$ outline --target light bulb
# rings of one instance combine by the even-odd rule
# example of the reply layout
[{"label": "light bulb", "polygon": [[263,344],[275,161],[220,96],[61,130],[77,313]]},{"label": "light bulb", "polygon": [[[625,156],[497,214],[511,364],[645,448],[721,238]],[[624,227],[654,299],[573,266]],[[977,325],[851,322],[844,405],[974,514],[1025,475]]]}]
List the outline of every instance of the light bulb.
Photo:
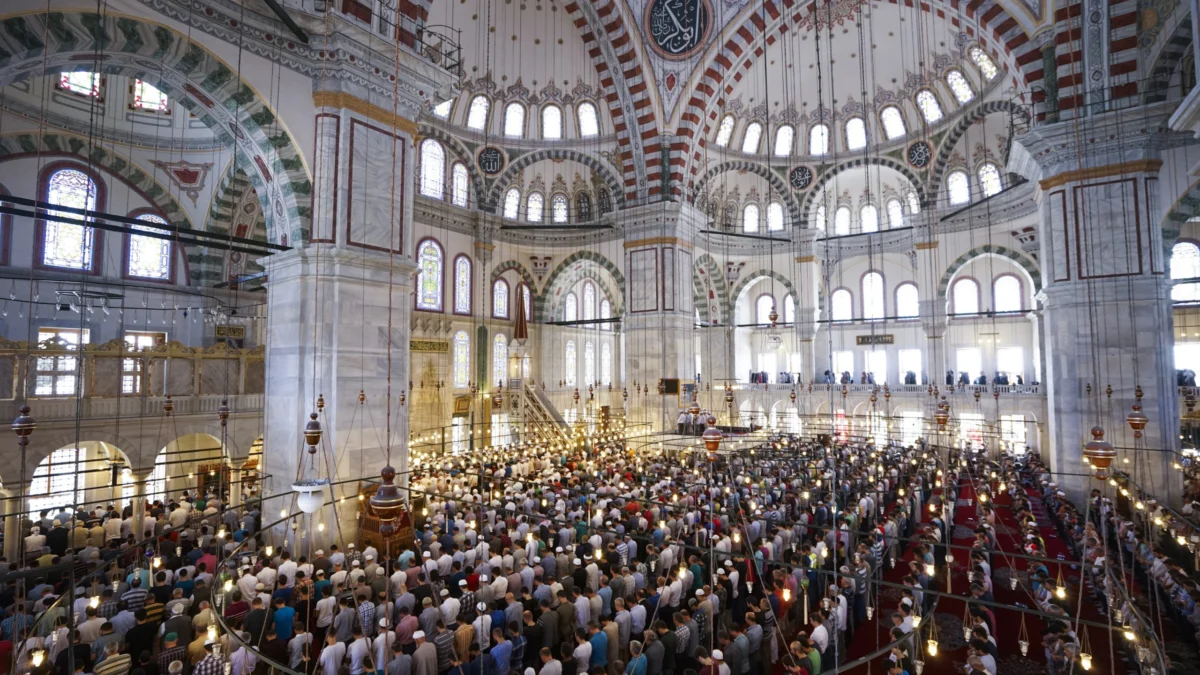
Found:
[{"label": "light bulb", "polygon": [[210,624],[207,628],[207,639],[211,640],[215,640],[217,637],[217,628],[215,624]]},{"label": "light bulb", "polygon": [[919,627],[922,619],[920,615],[913,614],[912,618],[912,622],[914,630]]},{"label": "light bulb", "polygon": [[1090,670],[1092,666],[1092,656],[1087,653],[1081,653],[1080,656],[1081,667],[1086,671]]},{"label": "light bulb", "polygon": [[1058,599],[1065,599],[1066,595],[1065,588],[1060,586],[1055,589],[1055,594]]},{"label": "light bulb", "polygon": [[319,533],[320,532],[324,532],[325,528],[325,527],[324,523],[319,523],[317,528]]},{"label": "light bulb", "polygon": [[96,608],[99,606],[99,602],[100,598],[97,596],[92,596],[88,602],[88,606],[92,608]]},{"label": "light bulb", "polygon": [[272,557],[273,551],[273,546],[269,545],[267,546],[266,546],[264,551],[266,556],[269,558]]},{"label": "light bulb", "polygon": [[927,651],[930,656],[936,656],[938,649],[938,641],[933,639],[928,639],[926,645],[927,643]]},{"label": "light bulb", "polygon": [[38,667],[44,662],[45,654],[45,650],[40,649],[33,651],[31,663],[34,667]]},{"label": "light bulb", "polygon": [[233,583],[232,579],[227,579],[224,583],[223,589],[225,593],[231,592],[233,588]]}]

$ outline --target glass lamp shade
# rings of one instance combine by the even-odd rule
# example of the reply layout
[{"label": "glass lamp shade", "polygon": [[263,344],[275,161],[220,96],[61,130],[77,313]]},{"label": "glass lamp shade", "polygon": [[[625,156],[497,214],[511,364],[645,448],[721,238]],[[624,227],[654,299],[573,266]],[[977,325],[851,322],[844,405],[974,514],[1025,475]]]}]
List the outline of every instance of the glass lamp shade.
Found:
[{"label": "glass lamp shade", "polygon": [[330,482],[326,479],[312,479],[314,480],[299,481],[292,484],[292,490],[297,493],[297,504],[301,511],[307,514],[312,514],[319,511],[324,502],[324,489]]}]

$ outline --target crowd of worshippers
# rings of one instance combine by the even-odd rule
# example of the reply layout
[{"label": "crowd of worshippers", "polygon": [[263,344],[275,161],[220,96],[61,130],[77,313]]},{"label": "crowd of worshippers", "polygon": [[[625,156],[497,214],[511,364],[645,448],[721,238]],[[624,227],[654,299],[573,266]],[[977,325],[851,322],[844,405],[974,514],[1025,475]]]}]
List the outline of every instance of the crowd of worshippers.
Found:
[{"label": "crowd of worshippers", "polygon": [[[5,582],[0,638],[16,648],[17,673],[39,675],[227,675],[266,675],[275,663],[303,673],[401,675],[617,675],[768,675],[781,663],[794,675],[816,675],[843,662],[855,629],[867,619],[868,595],[884,564],[910,566],[892,621],[897,638],[912,632],[912,616],[933,601],[923,564],[943,561],[948,533],[940,506],[921,523],[922,507],[932,499],[934,464],[909,463],[922,450],[852,444],[831,447],[782,437],[779,451],[725,456],[697,476],[675,455],[637,462],[617,448],[593,447],[564,457],[505,459],[483,453],[478,466],[451,465],[412,480],[432,497],[414,545],[384,553],[350,543],[297,556],[260,529],[258,512],[190,496],[148,507],[141,533],[153,539],[148,550],[135,545],[133,514],[110,509],[86,516],[81,534],[56,556],[37,528],[62,529],[63,513],[30,527],[21,579]],[[891,657],[911,674],[907,646]],[[234,635],[215,629],[218,611]],[[91,583],[70,583],[95,569]]]}]

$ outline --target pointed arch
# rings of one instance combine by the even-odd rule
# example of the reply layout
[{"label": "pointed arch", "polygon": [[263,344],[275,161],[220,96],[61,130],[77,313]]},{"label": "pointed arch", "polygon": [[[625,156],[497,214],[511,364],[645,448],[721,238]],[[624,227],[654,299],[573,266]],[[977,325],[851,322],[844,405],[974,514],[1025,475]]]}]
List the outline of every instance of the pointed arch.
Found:
[{"label": "pointed arch", "polygon": [[727,281],[718,264],[709,254],[705,253],[697,257],[693,265],[693,305],[699,313],[701,321],[712,323],[724,323],[731,314],[728,306],[729,298]]},{"label": "pointed arch", "polygon": [[747,288],[756,281],[763,278],[769,278],[781,284],[786,289],[786,293],[778,294],[785,297],[788,293],[794,298],[800,297],[794,284],[790,280],[774,270],[761,269],[750,273],[742,275],[741,279],[735,287],[730,295],[731,301],[734,307],[737,307],[740,298]]},{"label": "pointed arch", "polygon": [[534,296],[533,314],[543,320],[548,319],[551,312],[552,305],[556,303],[557,297],[570,290],[570,284],[563,283],[568,271],[579,268],[597,268],[604,273],[592,277],[599,281],[601,287],[612,303],[614,316],[621,316],[625,291],[625,278],[619,268],[610,260],[601,254],[591,251],[577,251],[560,262],[547,277],[542,293]]},{"label": "pointed arch", "polygon": [[1010,259],[1023,269],[1028,275],[1033,284],[1033,288],[1030,295],[1036,294],[1042,286],[1040,271],[1036,264],[1022,253],[1002,246],[986,244],[971,249],[954,260],[947,269],[942,277],[938,287],[938,298],[945,299],[950,283],[959,270],[968,263],[978,257],[989,255],[993,255]]},{"label": "pointed arch", "polygon": [[870,166],[879,166],[891,169],[901,174],[907,179],[923,205],[927,203],[924,181],[908,167],[906,163],[882,156],[866,156],[850,159],[825,170],[808,190],[800,212],[805,215],[804,226],[808,227],[807,214],[812,213],[816,202],[820,199],[822,188],[836,176],[841,173],[852,169]]},{"label": "pointed arch", "polygon": [[778,195],[787,206],[789,218],[787,222],[796,223],[800,222],[800,206],[785,179],[765,165],[757,162],[741,160],[731,160],[719,164],[707,170],[697,182],[691,192],[694,203],[697,195],[705,194],[705,190],[709,182],[717,176],[723,173],[735,171],[740,172],[747,172],[764,179],[770,184],[774,195]]},{"label": "pointed arch", "polygon": [[[490,276],[487,288],[491,288],[495,281],[504,273],[511,270],[517,272],[523,282],[530,290],[530,292],[536,294],[536,285],[533,277],[527,269],[520,262],[513,260],[507,260],[496,265],[493,269]],[[532,316],[527,318],[532,321]]]},{"label": "pointed arch", "polygon": [[950,170],[949,163],[957,144],[975,122],[993,113],[1006,113],[1023,118],[1028,123],[1029,113],[1026,108],[1008,100],[990,101],[983,101],[980,95],[980,102],[964,113],[960,113],[954,125],[947,130],[938,148],[933,164],[933,168],[929,178],[927,195],[918,192],[922,209],[936,201],[946,173]]},{"label": "pointed arch", "polygon": [[526,168],[542,160],[569,160],[585,165],[601,177],[617,200],[618,204],[623,205],[625,200],[625,193],[618,174],[606,163],[589,154],[566,148],[543,148],[511,159],[504,172],[492,182],[492,187],[488,194],[487,204],[493,209],[499,202],[503,190],[515,181],[517,175]]},{"label": "pointed arch", "polygon": [[[475,164],[472,152],[458,138],[439,127],[423,122],[419,127],[419,133],[422,138],[433,138],[441,142],[445,149],[454,157],[446,161],[446,166],[453,166],[455,159],[466,167],[471,187],[472,194],[479,196],[488,194],[482,177],[475,168]],[[494,209],[496,204],[492,202],[480,203],[480,208]]]}]

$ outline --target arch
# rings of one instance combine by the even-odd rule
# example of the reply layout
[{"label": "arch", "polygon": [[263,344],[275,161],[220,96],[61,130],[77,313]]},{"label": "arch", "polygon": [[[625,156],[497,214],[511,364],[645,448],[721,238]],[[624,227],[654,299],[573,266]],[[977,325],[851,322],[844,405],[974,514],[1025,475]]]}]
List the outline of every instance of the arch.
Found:
[{"label": "arch", "polygon": [[715,260],[709,254],[705,253],[697,257],[693,265],[693,305],[699,313],[701,321],[712,324],[722,324],[730,314],[728,303],[728,287],[726,279]]},{"label": "arch", "polygon": [[[536,294],[536,286],[533,277],[530,273],[520,262],[513,260],[509,260],[499,263],[492,271],[489,279],[488,288],[490,289],[492,285],[501,275],[508,271],[516,271],[531,293]],[[532,321],[532,316],[527,318]]]},{"label": "arch", "polygon": [[743,274],[741,280],[733,289],[731,296],[734,308],[738,306],[742,295],[752,283],[762,278],[766,277],[778,282],[783,285],[787,292],[785,294],[790,294],[794,297],[799,298],[796,288],[792,282],[781,274],[772,270],[765,269],[761,269],[747,274]]},{"label": "arch", "polygon": [[[848,160],[826,170],[820,176],[808,190],[800,212],[806,214],[814,210],[813,206],[820,197],[823,187],[841,172],[856,168],[862,168],[873,165],[888,168],[898,172],[906,178],[917,193],[922,205],[926,204],[926,194],[923,180],[918,177],[904,162],[881,156],[863,156]],[[808,222],[806,218],[803,222],[803,227],[808,227]]]},{"label": "arch", "polygon": [[[52,13],[37,12],[6,18],[6,30],[0,37],[0,87],[36,73],[51,73],[78,68],[80,56],[90,62],[99,51],[107,55],[103,71],[136,76],[172,97],[214,131],[222,142],[238,148],[239,161],[244,160],[267,215],[269,240],[282,244],[306,242],[311,228],[312,180],[298,145],[260,95],[236,76],[237,71],[190,38],[164,26],[113,13],[71,12],[56,11]],[[23,36],[44,36],[51,38],[38,50],[23,43]]]},{"label": "arch", "polygon": [[[204,225],[206,231],[247,237],[259,241],[267,241],[267,224],[253,183],[238,161],[230,161],[218,183]],[[263,271],[263,267],[255,259],[235,251],[227,254],[197,255],[188,257],[193,282],[217,282],[225,280],[234,272],[234,267],[240,265],[242,272],[250,274]]]},{"label": "arch", "polygon": [[492,182],[492,189],[487,192],[479,192],[480,195],[487,194],[487,203],[493,210],[498,203],[502,191],[515,181],[517,175],[526,168],[540,161],[547,159],[557,161],[568,160],[583,164],[598,174],[608,186],[611,193],[617,196],[618,204],[623,205],[626,196],[618,176],[606,163],[589,154],[567,148],[544,148],[527,153],[516,158],[512,158],[504,172]]},{"label": "arch", "polygon": [[[613,302],[615,315],[620,315],[623,298],[625,297],[625,279],[619,268],[602,254],[591,251],[577,251],[563,260],[547,277],[542,294],[535,295],[533,305],[534,316],[548,319],[549,304],[557,295],[569,290],[569,286],[562,283],[560,278],[572,267],[585,267],[592,263],[607,271],[616,288],[605,289]],[[603,274],[596,279],[603,279]]]},{"label": "arch", "polygon": [[981,100],[984,96],[980,94],[977,98],[981,101],[958,116],[954,125],[947,129],[936,154],[929,180],[929,191],[927,195],[919,194],[921,207],[926,208],[937,198],[946,174],[950,169],[948,165],[958,142],[975,122],[993,113],[1002,112],[1020,116],[1029,122],[1029,110],[1016,103],[1008,100],[990,101]]},{"label": "arch", "polygon": [[942,277],[938,287],[938,299],[945,299],[951,281],[960,269],[975,258],[987,255],[993,255],[1010,259],[1027,273],[1033,285],[1033,295],[1041,288],[1041,281],[1040,270],[1030,259],[1020,252],[1000,246],[986,244],[971,249],[952,262]]},{"label": "arch", "polygon": [[1168,21],[1175,20],[1173,30],[1161,32],[1156,40],[1155,45],[1162,44],[1159,50],[1155,55],[1147,71],[1148,80],[1145,85],[1144,103],[1149,104],[1167,100],[1170,81],[1192,44],[1192,17],[1190,11],[1182,7],[1175,11]]},{"label": "arch", "polygon": [[447,166],[452,166],[455,160],[461,163],[466,167],[472,191],[480,202],[478,207],[493,213],[496,204],[489,202],[485,204],[482,200],[483,196],[488,194],[486,190],[484,180],[475,169],[473,154],[459,139],[444,129],[427,123],[421,123],[419,127],[419,136],[423,138],[433,138],[442,143],[445,150],[454,156],[447,159]]},{"label": "arch", "polygon": [[1200,217],[1200,179],[1191,184],[1166,212],[1160,224],[1162,231],[1163,248],[1161,261],[1155,261],[1152,255],[1152,267],[1155,272],[1166,269],[1166,262],[1170,260],[1171,253],[1174,246],[1179,240],[1180,232],[1183,224],[1194,218]]},{"label": "arch", "polygon": [[774,194],[778,195],[785,203],[789,214],[790,222],[799,223],[800,206],[791,189],[783,178],[764,164],[746,160],[730,160],[719,164],[706,171],[691,190],[693,204],[698,195],[704,194],[708,183],[719,174],[732,171],[747,172],[764,179],[769,183]]}]

